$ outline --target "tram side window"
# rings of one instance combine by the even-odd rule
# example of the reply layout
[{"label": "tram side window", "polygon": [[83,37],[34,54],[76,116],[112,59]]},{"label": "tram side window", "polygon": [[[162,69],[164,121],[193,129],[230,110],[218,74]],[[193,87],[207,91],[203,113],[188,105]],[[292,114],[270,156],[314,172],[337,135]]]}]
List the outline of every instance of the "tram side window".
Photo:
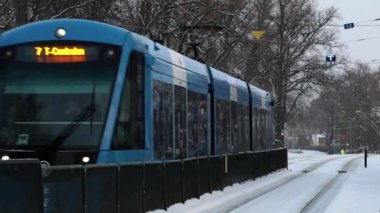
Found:
[{"label": "tram side window", "polygon": [[242,130],[242,125],[243,113],[241,104],[237,104],[236,121],[235,126],[236,124],[236,136],[237,134],[236,141],[237,145],[236,147],[236,151],[240,152],[243,151],[244,143],[243,137],[242,134],[243,128]]},{"label": "tram side window", "polygon": [[113,145],[114,149],[144,149],[144,55],[141,53],[133,52],[130,58],[127,72],[127,76],[123,87],[122,96],[121,102],[118,114],[117,122],[115,127]]},{"label": "tram side window", "polygon": [[249,106],[247,106],[241,105],[241,109],[240,112],[242,117],[241,118],[241,132],[243,144],[242,151],[248,151],[250,148],[250,142],[249,133],[250,135],[249,128],[250,128],[249,123]]},{"label": "tram side window", "polygon": [[263,145],[263,149],[267,149],[268,145],[267,143],[266,124],[266,111],[264,110],[262,110],[261,128],[262,134]]},{"label": "tram side window", "polygon": [[259,146],[258,133],[258,110],[255,108],[253,108],[252,111],[252,137],[253,139],[252,144],[253,142],[252,147],[253,151],[255,151],[259,150]]},{"label": "tram side window", "polygon": [[208,154],[208,134],[207,111],[207,96],[188,90],[188,110],[187,114],[188,122],[188,157],[200,156],[204,156]]},{"label": "tram side window", "polygon": [[240,119],[238,109],[238,103],[233,101],[231,101],[231,135],[230,148],[230,152],[238,152],[239,150],[239,144],[241,141],[239,137],[239,127],[238,122]]},{"label": "tram side window", "polygon": [[265,150],[267,148],[266,133],[266,111],[262,109],[260,109],[260,148],[261,150]]},{"label": "tram side window", "polygon": [[[246,149],[246,142],[248,145],[248,141],[245,140],[245,137],[243,133],[245,132],[244,128],[246,128],[244,122],[244,117],[245,117],[244,113],[246,113],[244,110],[244,106],[235,102],[231,102],[231,122],[232,126],[231,133],[231,152],[238,152],[245,151]],[[248,117],[249,120],[249,111],[247,115]],[[249,123],[247,123],[248,127],[249,130]]]},{"label": "tram side window", "polygon": [[156,80],[154,80],[153,87],[153,98],[154,128],[154,141],[155,159],[174,159],[173,128],[173,85]]},{"label": "tram side window", "polygon": [[266,111],[266,138],[268,146],[268,148],[273,148],[273,141],[271,139],[271,133],[270,120],[271,116],[269,111]]},{"label": "tram side window", "polygon": [[174,89],[175,97],[175,158],[184,158],[188,156],[186,156],[187,144],[187,136],[186,129],[187,131],[186,123],[187,119],[186,104],[186,88],[179,86],[175,85]]},{"label": "tram side window", "polygon": [[237,115],[236,125],[237,145],[238,143],[237,150],[239,152],[245,151],[249,150],[249,110],[248,106],[245,106],[241,104],[237,104],[237,110],[236,117]]},{"label": "tram side window", "polygon": [[270,115],[269,111],[266,111],[266,136],[268,147],[269,148],[273,148],[273,144],[271,140],[270,133],[271,132],[270,129]]},{"label": "tram side window", "polygon": [[269,139],[272,144],[273,149],[274,148],[277,148],[277,144],[275,143],[274,139],[273,135],[274,137],[273,121],[273,114],[270,110],[269,114],[269,118],[267,119],[269,119],[268,124],[269,122],[269,128],[270,134],[269,132],[270,139]]},{"label": "tram side window", "polygon": [[270,141],[270,137],[269,124],[269,115],[268,111],[265,111],[265,129],[266,139],[267,149],[271,148],[272,145]]},{"label": "tram side window", "polygon": [[215,112],[216,118],[216,137],[215,152],[217,155],[226,153],[229,151],[230,135],[230,101],[226,101],[217,99],[216,102],[216,114]]},{"label": "tram side window", "polygon": [[270,140],[270,136],[269,121],[269,115],[268,111],[265,111],[265,126],[266,142],[267,146],[266,148],[268,149],[272,147],[272,144]]},{"label": "tram side window", "polygon": [[257,138],[258,146],[258,150],[263,150],[264,144],[263,145],[262,129],[262,111],[263,110],[259,109],[257,111],[258,115],[257,113]]}]

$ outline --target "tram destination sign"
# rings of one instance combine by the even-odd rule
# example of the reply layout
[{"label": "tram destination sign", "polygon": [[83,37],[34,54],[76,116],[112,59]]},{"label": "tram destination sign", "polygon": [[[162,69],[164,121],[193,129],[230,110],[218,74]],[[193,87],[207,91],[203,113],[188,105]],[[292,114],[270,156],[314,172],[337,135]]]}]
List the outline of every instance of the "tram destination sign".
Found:
[{"label": "tram destination sign", "polygon": [[85,48],[81,47],[71,46],[62,46],[64,47],[56,46],[36,46],[34,47],[35,51],[35,55],[38,56],[84,56],[86,55],[86,51]]}]

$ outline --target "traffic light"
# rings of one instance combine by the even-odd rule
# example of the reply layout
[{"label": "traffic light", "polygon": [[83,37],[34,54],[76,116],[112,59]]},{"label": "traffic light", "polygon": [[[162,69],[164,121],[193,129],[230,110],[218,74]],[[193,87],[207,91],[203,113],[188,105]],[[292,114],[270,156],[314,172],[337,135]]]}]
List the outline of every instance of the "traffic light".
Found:
[{"label": "traffic light", "polygon": [[344,28],[347,29],[354,28],[354,23],[346,23],[348,24],[344,24]]}]

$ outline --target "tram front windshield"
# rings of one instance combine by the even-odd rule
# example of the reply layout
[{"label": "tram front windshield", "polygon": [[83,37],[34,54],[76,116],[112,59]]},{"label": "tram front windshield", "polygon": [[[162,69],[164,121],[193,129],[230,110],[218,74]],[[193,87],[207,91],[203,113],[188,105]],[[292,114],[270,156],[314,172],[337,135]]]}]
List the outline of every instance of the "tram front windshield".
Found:
[{"label": "tram front windshield", "polygon": [[104,126],[113,83],[117,72],[120,55],[120,49],[114,46],[95,44],[64,44],[60,45],[46,43],[42,44],[28,44],[20,46],[14,46],[0,49],[0,149],[31,150],[47,146],[59,142],[59,149],[94,149],[98,147]]}]

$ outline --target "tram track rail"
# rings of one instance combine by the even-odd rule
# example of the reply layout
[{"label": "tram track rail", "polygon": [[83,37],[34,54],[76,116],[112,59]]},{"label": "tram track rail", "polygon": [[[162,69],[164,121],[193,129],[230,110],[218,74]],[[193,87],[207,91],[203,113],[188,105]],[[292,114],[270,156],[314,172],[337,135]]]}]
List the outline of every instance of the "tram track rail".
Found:
[{"label": "tram track rail", "polygon": [[[333,186],[337,184],[341,177],[342,179],[342,174],[345,174],[357,166],[359,162],[357,161],[362,157],[358,157],[350,160],[343,166],[341,170],[338,170],[336,175],[335,176],[335,177],[325,184],[319,192],[307,203],[306,204],[300,212],[303,213],[309,212],[313,212],[313,209],[316,208],[318,202],[330,191]],[[325,208],[328,205],[324,204]]]},{"label": "tram track rail", "polygon": [[219,212],[229,212],[254,200],[260,197],[270,193],[279,188],[294,181],[296,181],[300,178],[314,171],[328,163],[332,162],[333,161],[341,159],[340,157],[335,157],[337,158],[332,158],[321,161],[314,164],[304,169],[297,173],[291,174],[280,180],[268,187],[262,187],[265,189],[261,189],[263,188],[257,190],[258,192],[252,194],[252,196],[248,196],[244,199],[239,202],[237,202],[227,208]]},{"label": "tram track rail", "polygon": [[316,204],[332,184],[336,188],[344,183],[344,180],[338,182],[337,186],[334,185],[336,176],[348,177],[345,173],[350,171],[355,165],[355,159],[362,158],[357,155],[325,155],[311,158],[299,160],[295,160],[294,164],[287,170],[272,173],[269,178],[264,176],[253,181],[242,183],[231,188],[227,188],[223,189],[223,193],[216,192],[212,199],[209,199],[209,195],[205,195],[206,202],[199,203],[194,200],[186,209],[193,212],[250,212],[277,212],[280,210],[284,212],[308,212]]}]

